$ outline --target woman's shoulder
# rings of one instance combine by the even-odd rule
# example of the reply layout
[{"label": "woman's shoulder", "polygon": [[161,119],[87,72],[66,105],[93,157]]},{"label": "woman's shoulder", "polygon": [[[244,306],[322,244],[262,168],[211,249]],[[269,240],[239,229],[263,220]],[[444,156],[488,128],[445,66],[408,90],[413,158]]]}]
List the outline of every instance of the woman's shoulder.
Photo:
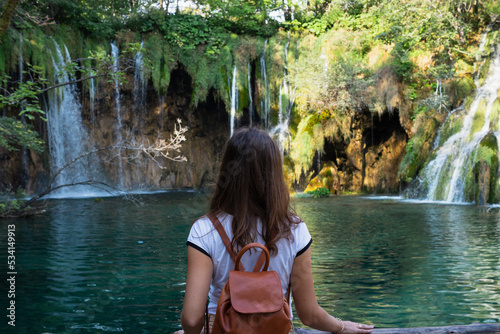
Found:
[{"label": "woman's shoulder", "polygon": [[306,246],[304,245],[310,244],[311,238],[311,236],[306,224],[304,221],[297,217],[297,222],[293,225],[291,230],[292,232],[294,243],[301,247]]},{"label": "woman's shoulder", "polygon": [[[194,221],[192,226],[191,229],[197,231],[206,233],[213,230],[214,229],[214,225],[208,215],[207,213],[206,215],[202,216]],[[233,216],[223,213],[217,215],[217,217],[224,228],[227,229],[227,226],[230,226],[231,218]]]}]

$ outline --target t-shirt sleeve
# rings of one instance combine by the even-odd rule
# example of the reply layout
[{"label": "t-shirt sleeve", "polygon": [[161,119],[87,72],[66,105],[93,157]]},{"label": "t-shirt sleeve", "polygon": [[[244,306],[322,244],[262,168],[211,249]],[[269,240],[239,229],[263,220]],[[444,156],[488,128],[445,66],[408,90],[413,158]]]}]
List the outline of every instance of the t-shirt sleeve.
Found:
[{"label": "t-shirt sleeve", "polygon": [[207,239],[210,232],[211,232],[206,223],[206,218],[201,218],[195,222],[191,228],[187,241],[187,245],[192,247],[201,252],[209,257],[213,257],[210,255],[212,254],[210,244]]},{"label": "t-shirt sleeve", "polygon": [[312,238],[305,223],[301,222],[302,223],[299,223],[294,232],[294,237],[296,248],[296,257],[299,256],[305,252],[311,246],[312,242]]}]

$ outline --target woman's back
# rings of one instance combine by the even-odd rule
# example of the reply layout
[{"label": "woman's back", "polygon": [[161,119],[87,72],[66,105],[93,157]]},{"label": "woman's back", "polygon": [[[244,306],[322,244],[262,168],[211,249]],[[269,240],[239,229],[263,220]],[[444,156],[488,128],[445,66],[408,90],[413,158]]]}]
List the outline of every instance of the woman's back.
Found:
[{"label": "woman's back", "polygon": [[[194,223],[188,238],[188,245],[192,246],[210,257],[213,263],[213,272],[209,295],[209,306],[208,310],[210,314],[214,314],[221,291],[229,276],[229,272],[234,269],[234,264],[229,253],[226,249],[221,237],[213,225],[209,218],[205,216],[199,219]],[[277,252],[271,256],[270,264],[268,270],[277,272],[280,278],[284,295],[287,295],[287,291],[290,284],[290,275],[295,257],[305,252],[312,242],[311,237],[305,224],[300,222],[292,228],[292,238],[282,238],[277,243]],[[260,255],[259,251],[247,252],[242,259],[242,263],[247,270],[253,268]],[[233,236],[231,225],[233,217],[228,214],[219,214],[218,218],[230,240],[232,240]],[[257,230],[259,231],[252,241],[257,243],[266,244],[260,232],[262,231],[262,224],[259,219],[257,222]]]}]

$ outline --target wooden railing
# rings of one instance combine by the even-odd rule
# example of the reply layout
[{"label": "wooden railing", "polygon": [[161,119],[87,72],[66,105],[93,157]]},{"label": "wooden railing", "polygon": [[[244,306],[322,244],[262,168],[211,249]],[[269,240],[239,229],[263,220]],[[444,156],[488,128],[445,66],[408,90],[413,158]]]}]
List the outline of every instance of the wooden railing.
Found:
[{"label": "wooden railing", "polygon": [[[372,334],[500,334],[500,323],[492,323],[490,324],[482,324],[460,325],[453,326],[431,327],[402,328],[377,328],[372,331]],[[309,329],[297,328],[295,330],[295,334],[326,334],[327,332]]]}]

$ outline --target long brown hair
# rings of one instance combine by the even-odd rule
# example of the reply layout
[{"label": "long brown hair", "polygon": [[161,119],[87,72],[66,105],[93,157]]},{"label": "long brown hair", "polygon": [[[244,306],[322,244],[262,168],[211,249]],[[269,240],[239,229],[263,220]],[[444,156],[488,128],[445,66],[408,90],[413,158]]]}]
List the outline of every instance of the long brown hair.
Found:
[{"label": "long brown hair", "polygon": [[[281,238],[292,238],[291,227],[298,222],[296,215],[291,211],[289,193],[284,179],[281,154],[277,146],[269,135],[265,131],[254,128],[241,128],[236,131],[226,144],[219,172],[218,180],[212,196],[209,212],[215,214],[224,212],[233,215],[232,228],[233,235],[232,246],[235,252],[247,244],[254,241],[257,233],[261,232],[267,247],[272,254],[276,254],[278,250],[276,244]],[[257,231],[257,218],[262,220],[263,227],[262,231]]]}]

